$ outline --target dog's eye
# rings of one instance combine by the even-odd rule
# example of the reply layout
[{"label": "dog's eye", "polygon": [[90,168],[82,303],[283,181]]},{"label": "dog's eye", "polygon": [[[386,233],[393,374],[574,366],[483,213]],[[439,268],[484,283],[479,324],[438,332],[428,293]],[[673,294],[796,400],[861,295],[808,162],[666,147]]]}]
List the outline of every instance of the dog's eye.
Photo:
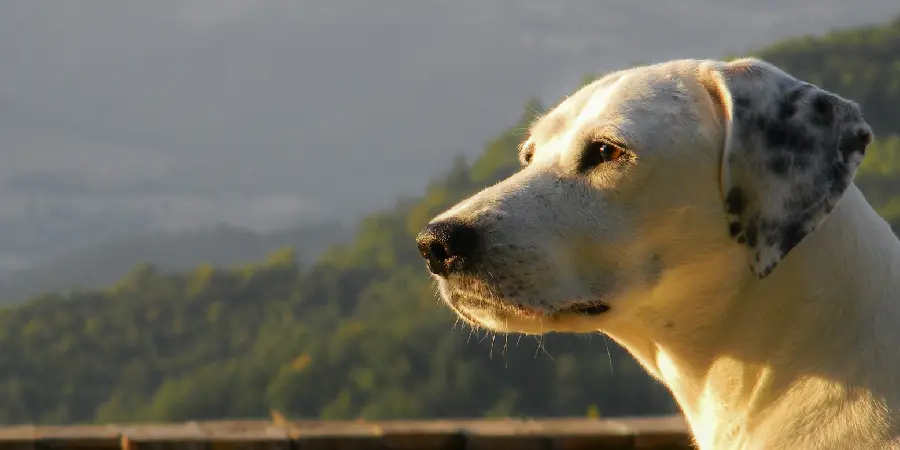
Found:
[{"label": "dog's eye", "polygon": [[614,161],[623,156],[625,152],[623,148],[611,143],[603,141],[595,141],[587,144],[582,154],[581,160],[579,161],[578,168],[580,172],[586,171],[603,163]]},{"label": "dog's eye", "polygon": [[530,163],[533,156],[533,152],[528,152],[523,155],[523,161],[525,164],[529,164]]}]

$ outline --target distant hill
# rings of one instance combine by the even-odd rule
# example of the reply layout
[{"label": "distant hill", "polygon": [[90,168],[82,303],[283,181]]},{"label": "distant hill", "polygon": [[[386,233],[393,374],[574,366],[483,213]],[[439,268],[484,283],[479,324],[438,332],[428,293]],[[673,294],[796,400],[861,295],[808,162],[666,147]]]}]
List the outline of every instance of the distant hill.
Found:
[{"label": "distant hill", "polygon": [[206,263],[221,267],[230,267],[260,260],[272,251],[289,246],[296,248],[299,264],[310,264],[327,248],[352,236],[351,231],[339,223],[325,223],[299,226],[272,232],[258,232],[244,228],[225,225],[192,230],[149,233],[87,246],[60,255],[45,262],[10,272],[0,278],[0,303],[22,300],[42,292],[98,288],[112,284],[123,277],[136,265],[148,263],[165,272],[185,271]]},{"label": "distant hill", "polygon": [[[263,262],[225,270],[205,265],[187,272],[167,274],[142,264],[108,289],[37,295],[25,304],[0,310],[0,423],[35,421],[53,423],[264,417],[274,410],[292,418],[315,417],[330,419],[486,416],[552,416],[594,413],[607,416],[672,413],[678,410],[664,387],[649,377],[622,349],[600,336],[547,335],[540,338],[486,334],[458,326],[452,312],[440,305],[412,240],[430,217],[467,195],[518,170],[515,151],[522,138],[521,129],[545,108],[538,102],[530,102],[518,121],[487,144],[481,156],[470,163],[461,158],[419,198],[407,200],[363,220],[349,242],[329,248],[310,267],[299,267],[289,249],[275,252]],[[876,102],[867,93],[892,94],[892,74],[900,57],[900,20],[888,24],[839,32],[824,38],[801,41],[817,58],[809,58],[796,42],[761,50],[758,55],[789,58],[795,72],[820,77],[837,90],[857,89],[868,118],[878,123],[880,136],[869,152],[859,178],[860,187],[897,229],[900,207],[900,137],[900,116],[890,103]],[[854,59],[846,50],[882,57]],[[843,80],[873,80],[861,86]]]}]

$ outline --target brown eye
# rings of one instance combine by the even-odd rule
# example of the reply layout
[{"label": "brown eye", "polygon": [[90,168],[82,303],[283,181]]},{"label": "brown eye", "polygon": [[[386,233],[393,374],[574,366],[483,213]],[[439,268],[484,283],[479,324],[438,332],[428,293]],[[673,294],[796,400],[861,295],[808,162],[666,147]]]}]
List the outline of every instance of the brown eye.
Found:
[{"label": "brown eye", "polygon": [[583,172],[587,171],[603,163],[614,161],[620,158],[625,152],[622,147],[603,141],[596,141],[588,143],[583,152],[580,160],[578,164],[578,171]]}]

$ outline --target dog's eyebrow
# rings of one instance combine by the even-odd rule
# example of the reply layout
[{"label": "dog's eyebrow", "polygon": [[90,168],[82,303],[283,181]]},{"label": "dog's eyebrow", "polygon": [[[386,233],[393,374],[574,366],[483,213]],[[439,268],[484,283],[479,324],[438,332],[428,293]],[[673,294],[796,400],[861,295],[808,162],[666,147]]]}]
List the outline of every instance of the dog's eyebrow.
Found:
[{"label": "dog's eyebrow", "polygon": [[545,140],[565,129],[568,122],[565,117],[558,114],[549,114],[539,118],[531,127],[529,134],[529,137],[533,139]]},{"label": "dog's eyebrow", "polygon": [[590,141],[606,141],[610,143],[624,148],[633,149],[633,141],[627,133],[626,133],[618,126],[610,124],[603,124],[585,136],[585,140]]}]

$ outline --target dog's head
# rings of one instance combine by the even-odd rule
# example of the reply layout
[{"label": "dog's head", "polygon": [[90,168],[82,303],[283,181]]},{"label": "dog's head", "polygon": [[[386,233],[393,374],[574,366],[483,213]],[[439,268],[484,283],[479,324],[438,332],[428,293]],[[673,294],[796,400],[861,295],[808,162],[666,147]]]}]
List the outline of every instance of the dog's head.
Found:
[{"label": "dog's head", "polygon": [[649,301],[663,302],[677,291],[697,295],[706,286],[733,283],[746,276],[763,279],[830,213],[850,185],[872,135],[856,104],[798,79],[767,63],[753,58],[728,63],[692,60],[675,61],[611,73],[577,91],[534,124],[520,151],[523,169],[505,180],[474,195],[433,219],[416,240],[446,302],[466,321],[495,330],[534,333],[550,331],[591,331]]}]

